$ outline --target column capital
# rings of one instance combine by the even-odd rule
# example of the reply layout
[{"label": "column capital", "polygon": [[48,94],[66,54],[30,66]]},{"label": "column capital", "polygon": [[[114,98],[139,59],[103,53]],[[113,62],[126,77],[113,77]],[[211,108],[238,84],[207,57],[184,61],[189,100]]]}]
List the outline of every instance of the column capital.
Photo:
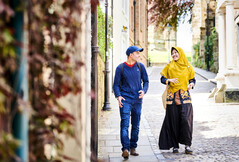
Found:
[{"label": "column capital", "polygon": [[226,0],[225,3],[226,7],[228,5],[233,5],[235,1],[236,0]]},{"label": "column capital", "polygon": [[220,15],[225,15],[226,11],[225,13],[225,9],[216,9],[216,13],[218,13]]}]

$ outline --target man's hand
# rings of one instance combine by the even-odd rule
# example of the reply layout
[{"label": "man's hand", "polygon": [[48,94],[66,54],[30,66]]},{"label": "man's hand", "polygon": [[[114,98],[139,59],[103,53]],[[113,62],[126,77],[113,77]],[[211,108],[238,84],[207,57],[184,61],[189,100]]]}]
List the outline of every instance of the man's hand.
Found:
[{"label": "man's hand", "polygon": [[139,93],[139,98],[143,98],[144,94],[145,94],[143,90],[140,90]]},{"label": "man's hand", "polygon": [[191,83],[189,84],[187,89],[190,90],[193,88],[194,84],[195,83]]},{"label": "man's hand", "polygon": [[121,109],[123,107],[123,103],[121,101],[122,99],[125,100],[122,96],[118,96],[117,98],[119,106]]},{"label": "man's hand", "polygon": [[179,83],[178,78],[174,78],[172,79],[168,79],[168,81],[174,83],[175,84]]}]

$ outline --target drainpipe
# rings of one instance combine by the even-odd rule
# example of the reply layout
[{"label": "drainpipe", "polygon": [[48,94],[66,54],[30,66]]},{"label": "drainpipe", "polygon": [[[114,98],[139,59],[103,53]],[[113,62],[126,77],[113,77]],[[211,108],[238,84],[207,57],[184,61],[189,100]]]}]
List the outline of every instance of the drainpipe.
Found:
[{"label": "drainpipe", "polygon": [[91,161],[97,161],[98,151],[98,88],[97,90],[98,84],[98,69],[97,67],[98,63],[97,58],[99,54],[99,49],[97,39],[97,6],[91,6],[91,50],[92,54],[91,59],[91,91],[92,95],[91,100]]},{"label": "drainpipe", "polygon": [[[17,156],[22,160],[20,161],[28,161],[28,118],[26,110],[22,110],[21,112],[17,112],[15,116],[13,118],[12,128],[13,130],[13,134],[16,139],[20,140],[20,145],[18,149],[16,151]],[[28,72],[27,61],[26,57],[23,53],[23,48],[18,46],[16,46],[16,50],[17,56],[18,67],[13,77],[13,87],[15,91],[23,100],[28,101],[28,83],[27,70]],[[12,26],[15,30],[14,38],[19,42],[24,45],[24,39],[23,35],[24,31],[23,32],[24,26],[24,15],[23,11],[19,11],[15,10],[15,16],[12,18],[11,23]],[[23,3],[23,1],[19,0],[15,0],[10,3],[12,8],[15,9]],[[16,109],[16,100],[14,100],[12,105],[12,109]]]},{"label": "drainpipe", "polygon": [[134,9],[134,45],[136,45],[136,1],[135,0],[133,1]]}]

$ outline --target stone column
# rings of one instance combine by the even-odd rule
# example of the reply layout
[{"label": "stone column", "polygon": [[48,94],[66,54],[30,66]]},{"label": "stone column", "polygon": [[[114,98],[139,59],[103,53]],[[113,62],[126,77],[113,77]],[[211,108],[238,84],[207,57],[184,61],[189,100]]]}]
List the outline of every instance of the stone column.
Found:
[{"label": "stone column", "polygon": [[239,81],[238,83],[239,77],[239,70],[237,64],[236,45],[236,40],[235,38],[236,36],[234,16],[234,1],[229,1],[227,2],[226,3],[226,52],[227,60],[225,76],[225,80],[226,88],[224,98],[225,96],[225,102],[239,102]]},{"label": "stone column", "polygon": [[226,34],[225,21],[225,14],[223,10],[219,10],[218,13],[218,22],[219,44],[219,54],[218,58],[219,68],[219,73],[218,71],[216,79],[217,81],[217,88],[220,89],[222,84],[224,84],[225,79],[224,75],[226,67],[226,39],[225,32]]},{"label": "stone column", "polygon": [[232,70],[236,68],[235,48],[235,35],[234,14],[234,9],[233,2],[227,2],[226,5],[226,43],[227,61],[227,68],[228,70]]}]

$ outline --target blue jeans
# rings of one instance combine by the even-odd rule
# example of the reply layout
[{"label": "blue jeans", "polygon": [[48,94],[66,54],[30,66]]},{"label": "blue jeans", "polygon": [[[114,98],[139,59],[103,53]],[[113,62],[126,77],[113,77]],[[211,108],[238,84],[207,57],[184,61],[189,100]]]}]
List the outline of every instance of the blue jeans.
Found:
[{"label": "blue jeans", "polygon": [[[127,102],[123,101],[123,107],[121,108],[120,109],[121,123],[120,134],[122,147],[122,151],[126,149],[129,150],[131,149],[129,148],[136,148],[137,146],[138,137],[139,131],[140,117],[141,115],[142,103]],[[128,132],[130,117],[131,114],[131,136],[129,140],[129,137]]]}]

